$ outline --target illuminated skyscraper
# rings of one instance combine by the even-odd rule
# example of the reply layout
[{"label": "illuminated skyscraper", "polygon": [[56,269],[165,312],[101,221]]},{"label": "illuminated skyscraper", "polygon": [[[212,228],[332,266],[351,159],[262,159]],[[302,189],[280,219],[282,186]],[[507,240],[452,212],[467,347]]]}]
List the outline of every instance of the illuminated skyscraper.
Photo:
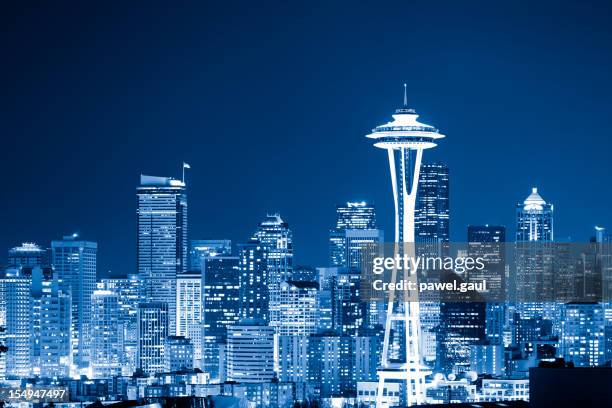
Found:
[{"label": "illuminated skyscraper", "polygon": [[529,318],[546,317],[553,320],[556,307],[554,303],[554,269],[552,261],[554,248],[551,243],[554,237],[553,230],[553,205],[545,201],[539,194],[537,188],[533,188],[531,194],[521,203],[517,203],[516,218],[516,267],[513,275],[514,281],[512,287],[516,292],[512,295],[518,302],[517,309],[522,318]]},{"label": "illuminated skyscraper", "polygon": [[281,218],[279,214],[273,214],[266,217],[259,225],[254,235],[254,239],[257,239],[265,250],[268,279],[269,303],[269,322],[271,326],[277,328],[279,325],[280,316],[279,307],[280,286],[282,282],[292,279],[293,263],[293,245],[292,232],[289,228],[289,225]]},{"label": "illuminated skyscraper", "polygon": [[[374,139],[374,146],[386,150],[388,155],[395,208],[395,233],[396,251],[401,255],[414,256],[416,202],[423,151],[436,146],[436,140],[445,137],[435,128],[417,121],[418,116],[414,110],[407,107],[406,93],[404,93],[404,106],[395,112],[392,122],[376,127],[367,137]],[[406,404],[413,405],[423,402],[423,384],[426,373],[422,367],[419,339],[420,325],[419,303],[405,300],[396,300],[394,292],[390,292],[388,306],[382,357],[382,367],[379,373],[379,381],[377,405],[382,405],[384,385],[386,380],[400,380],[405,382]],[[403,324],[405,332],[404,362],[390,361],[389,352],[391,326],[398,323]],[[408,276],[398,278],[393,272],[393,282],[403,278],[408,281]]]},{"label": "illuminated skyscraper", "polygon": [[241,319],[252,319],[261,320],[267,323],[269,316],[269,302],[268,279],[268,273],[265,250],[262,244],[256,240],[252,240],[247,243],[238,245],[238,251],[240,274],[240,315]]},{"label": "illuminated skyscraper", "polygon": [[337,213],[336,226],[330,232],[330,264],[333,266],[347,266],[346,230],[376,230],[376,211],[374,206],[365,202],[347,202],[345,205],[336,205],[336,215]]},{"label": "illuminated skyscraper", "polygon": [[168,307],[166,303],[162,302],[139,303],[138,310],[138,335],[139,341],[137,357],[138,364],[138,368],[147,374],[162,373],[165,369],[165,341],[169,334],[168,327]]},{"label": "illuminated skyscraper", "polygon": [[187,203],[186,186],[184,182],[172,178],[141,175],[140,185],[137,189],[138,204],[137,213],[137,229],[138,233],[137,254],[137,262],[139,275],[143,281],[146,300],[150,302],[164,302],[168,303],[170,333],[175,333],[176,301],[176,275],[187,271]]},{"label": "illuminated skyscraper", "polygon": [[78,239],[78,235],[64,236],[62,241],[52,241],[52,262],[61,290],[71,295],[72,303],[72,318],[71,323],[73,362],[77,368],[86,367],[88,363],[89,332],[91,317],[91,297],[95,289],[96,279],[97,243]]},{"label": "illuminated skyscraper", "polygon": [[260,320],[246,319],[239,323],[228,327],[227,362],[227,380],[242,383],[255,383],[270,382],[274,376],[274,338],[275,330]]},{"label": "illuminated skyscraper", "polygon": [[177,275],[177,289],[176,300],[177,304],[176,325],[176,336],[189,337],[189,332],[201,324],[202,318],[202,277],[201,273],[195,272],[188,273]]},{"label": "illuminated skyscraper", "polygon": [[34,243],[22,243],[21,246],[11,248],[8,253],[8,266],[20,268],[21,267],[48,266],[49,263],[48,258],[48,252],[44,249]]},{"label": "illuminated skyscraper", "polygon": [[123,331],[121,325],[119,295],[109,290],[95,290],[92,295],[91,356],[91,362],[94,378],[109,378],[113,376],[121,374],[121,366],[124,360],[123,355]]},{"label": "illuminated skyscraper", "polygon": [[437,243],[449,241],[449,217],[450,213],[449,202],[449,171],[448,166],[442,163],[421,164],[417,196],[417,200],[415,212],[415,238],[417,242],[424,242]]},{"label": "illuminated skyscraper", "polygon": [[5,277],[0,279],[0,323],[5,329],[1,338],[4,344],[8,349],[4,356],[5,369],[1,374],[5,377],[16,379],[29,376],[31,371],[31,352],[32,344],[31,321],[31,279],[20,275],[17,269],[7,269]]},{"label": "illuminated skyscraper", "polygon": [[209,373],[212,379],[219,379],[223,380],[224,350],[227,339],[227,328],[240,320],[240,277],[239,258],[230,256],[216,256],[205,258],[202,276],[203,308],[203,334],[202,349],[203,371]]}]

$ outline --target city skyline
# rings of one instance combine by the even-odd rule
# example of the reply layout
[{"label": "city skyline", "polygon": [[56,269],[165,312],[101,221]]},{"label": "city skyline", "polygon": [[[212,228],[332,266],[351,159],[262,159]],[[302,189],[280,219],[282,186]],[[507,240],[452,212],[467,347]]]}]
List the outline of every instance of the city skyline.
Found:
[{"label": "city skyline", "polygon": [[[426,114],[423,119],[455,135],[426,161],[448,164],[451,178],[451,240],[464,241],[466,224],[505,225],[514,236],[512,202],[522,201],[524,192],[535,186],[557,207],[556,240],[587,241],[595,225],[612,226],[608,207],[612,194],[605,186],[610,169],[609,107],[606,101],[612,87],[606,68],[610,62],[610,26],[604,16],[610,5],[588,7],[556,2],[552,15],[545,4],[534,5],[527,13],[513,4],[501,11],[489,3],[476,7],[413,5],[407,8],[326,5],[323,11],[299,18],[283,5],[263,12],[245,6],[245,16],[221,6],[206,6],[189,14],[177,9],[167,12],[153,6],[145,11],[125,6],[126,24],[112,25],[114,13],[104,8],[52,9],[8,10],[7,64],[3,68],[8,103],[1,170],[5,175],[1,246],[9,248],[38,237],[40,245],[73,232],[100,244],[99,275],[123,276],[136,271],[134,192],[140,173],[180,177],[182,161],[192,164],[187,181],[190,193],[190,239],[223,238],[244,242],[265,213],[279,212],[295,232],[295,264],[324,265],[328,255],[326,231],[333,225],[335,204],[366,200],[379,208],[379,228],[392,232],[389,184],[379,183],[389,171],[360,136],[401,102],[401,83],[408,83],[408,103]],[[109,19],[67,19],[71,13],[109,15]],[[373,55],[394,55],[393,64],[379,65]],[[151,36],[144,36],[153,21],[165,21]],[[432,33],[426,22],[435,17],[441,30]],[[219,39],[218,30],[231,21],[234,28]],[[409,44],[413,52],[396,52]],[[414,55],[432,64],[415,63]],[[274,176],[274,183],[265,183],[265,176]],[[347,14],[347,21],[330,18]],[[39,222],[24,223],[31,216]],[[577,134],[583,143],[573,143]]]}]

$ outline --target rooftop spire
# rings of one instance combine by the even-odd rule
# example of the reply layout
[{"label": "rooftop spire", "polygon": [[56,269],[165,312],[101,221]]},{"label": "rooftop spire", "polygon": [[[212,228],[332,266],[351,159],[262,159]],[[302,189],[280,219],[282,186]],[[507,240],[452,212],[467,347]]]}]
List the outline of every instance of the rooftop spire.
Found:
[{"label": "rooftop spire", "polygon": [[404,98],[403,103],[404,105],[402,106],[407,107],[407,85],[406,83],[402,84],[404,85]]}]

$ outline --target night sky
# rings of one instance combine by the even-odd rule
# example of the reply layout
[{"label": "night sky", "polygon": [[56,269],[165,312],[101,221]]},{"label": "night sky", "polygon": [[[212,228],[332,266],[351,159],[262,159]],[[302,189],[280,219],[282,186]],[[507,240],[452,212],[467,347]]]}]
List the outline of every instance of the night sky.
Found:
[{"label": "night sky", "polygon": [[136,189],[140,173],[180,177],[182,161],[192,164],[188,175],[190,239],[229,238],[237,242],[246,240],[266,213],[278,211],[293,229],[296,263],[319,266],[327,263],[327,234],[334,221],[335,204],[350,200],[371,200],[377,205],[379,222],[392,239],[392,200],[386,155],[363,136],[375,126],[387,121],[402,101],[403,82],[407,82],[409,105],[447,136],[436,149],[426,151],[425,161],[444,161],[451,169],[451,238],[465,241],[467,224],[505,224],[512,238],[515,206],[537,185],[544,199],[554,203],[556,240],[587,241],[596,225],[612,227],[611,159],[612,151],[612,3],[511,1],[449,2],[241,2],[226,1],[175,6],[133,2],[99,5],[59,2],[38,6],[4,5],[0,14],[2,87],[0,113],[2,195],[0,217],[0,264],[6,259],[6,250],[26,240],[47,246],[51,240],[73,232],[99,243],[99,276],[136,272]]}]

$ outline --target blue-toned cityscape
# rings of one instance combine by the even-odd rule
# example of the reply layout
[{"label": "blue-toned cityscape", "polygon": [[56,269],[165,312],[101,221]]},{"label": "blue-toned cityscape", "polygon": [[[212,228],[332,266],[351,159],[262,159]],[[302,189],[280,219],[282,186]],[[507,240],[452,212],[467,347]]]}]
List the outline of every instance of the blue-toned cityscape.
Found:
[{"label": "blue-toned cityscape", "polygon": [[[395,210],[395,231],[382,231],[376,218],[381,216],[372,202],[352,201],[335,205],[336,223],[329,228],[329,262],[318,267],[295,264],[292,221],[277,213],[264,214],[250,236],[237,243],[223,237],[197,237],[190,232],[189,220],[205,215],[188,211],[189,187],[186,176],[197,162],[182,163],[182,178],[141,175],[136,190],[136,270],[121,278],[101,277],[97,268],[98,243],[93,236],[57,233],[57,240],[42,243],[36,236],[9,249],[0,283],[0,339],[6,348],[1,355],[0,378],[3,388],[63,387],[69,391],[69,399],[54,406],[74,406],[99,401],[107,406],[116,401],[132,402],[130,406],[154,404],[167,405],[174,399],[190,406],[283,407],[381,407],[460,403],[486,404],[503,401],[508,406],[549,406],[551,384],[569,382],[573,386],[557,390],[557,399],[579,395],[583,402],[607,392],[601,385],[612,381],[612,235],[605,227],[595,227],[592,240],[576,255],[560,242],[555,248],[562,262],[550,262],[554,233],[554,207],[537,188],[515,192],[518,203],[509,203],[504,211],[516,213],[516,237],[508,236],[505,225],[465,225],[469,251],[493,253],[495,267],[472,279],[486,279],[498,301],[451,302],[435,298],[412,302],[391,298],[386,302],[369,301],[361,295],[365,249],[373,245],[417,243],[436,253],[450,251],[451,187],[453,174],[443,162],[428,162],[424,150],[435,147],[444,136],[432,126],[419,122],[415,110],[409,107],[404,84],[404,103],[393,115],[393,121],[374,128],[368,137],[388,153]],[[515,263],[509,261],[496,244],[514,247]],[[562,302],[550,290],[561,287],[568,289]],[[513,301],[512,293],[524,295],[530,301]]]}]

